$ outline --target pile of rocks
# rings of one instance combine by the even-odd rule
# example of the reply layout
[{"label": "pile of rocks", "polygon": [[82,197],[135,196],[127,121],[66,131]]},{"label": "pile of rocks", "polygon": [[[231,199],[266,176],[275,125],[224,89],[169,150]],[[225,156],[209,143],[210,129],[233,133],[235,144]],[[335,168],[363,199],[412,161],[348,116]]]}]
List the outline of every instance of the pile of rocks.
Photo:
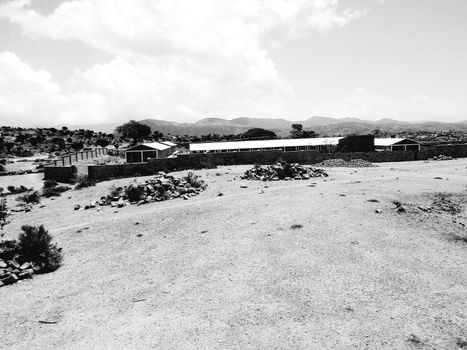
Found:
[{"label": "pile of rocks", "polygon": [[[0,256],[2,256],[0,259],[0,287],[18,282],[20,280],[30,278],[36,273],[39,272],[40,268],[32,262],[26,262],[20,263],[18,257],[14,257],[8,260],[4,260],[4,253],[0,247]],[[2,243],[2,245],[9,242],[7,241]],[[7,256],[8,251],[5,254]]]},{"label": "pile of rocks", "polygon": [[327,177],[328,175],[324,170],[301,165],[297,163],[291,164],[284,162],[279,162],[275,164],[267,166],[256,165],[251,169],[247,170],[241,178],[241,179],[266,181],[289,180],[295,179],[296,180],[304,180],[316,177]]},{"label": "pile of rocks", "polygon": [[156,177],[147,180],[141,184],[132,184],[122,187],[113,187],[109,195],[101,197],[100,200],[94,201],[83,206],[76,204],[73,210],[84,210],[94,208],[100,209],[103,206],[108,206],[121,208],[127,205],[134,204],[140,205],[152,202],[168,200],[178,198],[182,198],[186,200],[197,195],[202,191],[206,189],[207,184],[196,175],[191,172],[185,177],[181,178],[177,178],[160,171]]},{"label": "pile of rocks", "polygon": [[348,167],[352,168],[363,167],[376,167],[377,165],[372,164],[372,163],[365,160],[359,159],[353,159],[349,161],[346,161],[340,158],[336,159],[329,159],[317,164],[315,164],[316,166],[327,167]]},{"label": "pile of rocks", "polygon": [[430,161],[436,161],[449,160],[453,160],[453,157],[449,156],[442,155],[438,155],[428,159]]},{"label": "pile of rocks", "polygon": [[431,207],[432,210],[435,210],[439,212],[445,212],[449,213],[453,215],[461,214],[463,211],[463,207],[461,203],[443,196],[434,201]]}]

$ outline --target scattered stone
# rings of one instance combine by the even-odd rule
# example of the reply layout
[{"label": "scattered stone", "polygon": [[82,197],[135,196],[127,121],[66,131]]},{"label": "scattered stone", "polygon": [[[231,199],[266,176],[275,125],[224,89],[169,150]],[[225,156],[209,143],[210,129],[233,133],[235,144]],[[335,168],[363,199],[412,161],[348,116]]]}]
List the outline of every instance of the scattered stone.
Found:
[{"label": "scattered stone", "polygon": [[453,160],[453,157],[449,156],[442,155],[438,155],[428,159],[430,161],[438,161],[449,160]]},{"label": "scattered stone", "polygon": [[290,164],[286,162],[279,161],[275,164],[267,166],[255,165],[252,169],[245,171],[244,175],[240,178],[249,180],[272,181],[284,180],[288,181],[293,180],[307,180],[313,177],[327,177],[328,175],[324,170],[301,165],[297,163]]},{"label": "scattered stone", "polygon": [[397,210],[399,213],[406,212],[406,210],[404,206],[399,202],[397,201],[393,201],[393,204],[396,206]]},{"label": "scattered stone", "polygon": [[362,167],[377,167],[377,165],[375,165],[365,160],[359,159],[353,159],[349,161],[348,162],[340,158],[336,159],[331,159],[325,160],[322,162],[314,165],[321,167],[349,167],[353,168]]},{"label": "scattered stone", "polygon": [[18,274],[18,278],[21,279],[32,278],[34,273],[34,270],[31,268],[24,270]]},{"label": "scattered stone", "polygon": [[2,279],[1,278],[1,282],[5,285],[7,285],[15,283],[18,281],[18,277],[13,273],[8,276]]},{"label": "scattered stone", "polygon": [[31,267],[31,263],[30,262],[26,262],[24,263],[20,266],[20,270],[25,270],[30,268]]},{"label": "scattered stone", "polygon": [[293,230],[298,229],[304,228],[303,227],[303,225],[299,224],[295,224],[291,226],[291,229],[295,229]]}]

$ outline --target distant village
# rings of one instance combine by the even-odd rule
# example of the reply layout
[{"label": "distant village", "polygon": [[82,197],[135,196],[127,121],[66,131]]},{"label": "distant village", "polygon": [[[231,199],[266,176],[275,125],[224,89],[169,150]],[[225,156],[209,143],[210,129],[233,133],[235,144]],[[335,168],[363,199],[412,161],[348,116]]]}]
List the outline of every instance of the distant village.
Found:
[{"label": "distant village", "polygon": [[[156,130],[151,130],[148,126],[132,121],[117,128],[114,133],[106,133],[85,129],[72,130],[67,127],[57,128],[27,128],[4,126],[0,127],[0,157],[4,158],[9,156],[24,157],[32,156],[38,153],[58,156],[69,153],[90,150],[99,147],[113,151],[124,150],[141,142],[152,142],[165,141],[178,145],[179,152],[189,151],[189,144],[213,142],[259,140],[273,140],[279,138],[274,132],[259,128],[254,128],[240,134],[224,135],[215,134],[197,135],[176,135],[164,134]],[[409,131],[393,134],[387,133],[381,130],[375,129],[373,134],[378,138],[401,138],[416,141],[423,145],[430,145],[456,143],[467,143],[467,132],[456,130],[449,130],[441,132]],[[311,130],[304,130],[301,124],[291,124],[290,135],[281,139],[318,138],[322,136]],[[331,135],[338,137],[349,136],[347,135]]]}]

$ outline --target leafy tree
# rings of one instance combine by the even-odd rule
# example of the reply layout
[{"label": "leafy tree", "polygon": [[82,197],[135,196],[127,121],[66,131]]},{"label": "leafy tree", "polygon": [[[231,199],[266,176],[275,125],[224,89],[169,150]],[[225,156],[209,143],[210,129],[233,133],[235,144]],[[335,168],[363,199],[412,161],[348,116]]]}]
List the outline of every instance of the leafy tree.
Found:
[{"label": "leafy tree", "polygon": [[277,138],[277,136],[274,132],[260,128],[252,128],[254,129],[250,129],[241,135],[242,140],[243,139],[250,139],[248,140],[255,139],[273,139]]},{"label": "leafy tree", "polygon": [[84,145],[85,144],[81,141],[75,141],[71,143],[71,148],[75,151],[79,151],[83,149]]},{"label": "leafy tree", "polygon": [[163,133],[156,130],[152,133],[151,138],[156,141],[164,137]]},{"label": "leafy tree", "polygon": [[311,138],[320,136],[314,131],[310,130],[303,130],[303,125],[301,124],[292,124],[290,135],[293,138]]},{"label": "leafy tree", "polygon": [[59,148],[60,149],[64,149],[65,147],[65,140],[63,138],[57,137],[55,137],[51,139],[51,141],[54,145],[55,143]]},{"label": "leafy tree", "polygon": [[291,130],[290,134],[292,138],[300,138],[303,132],[303,125],[301,124],[293,124],[292,123]]},{"label": "leafy tree", "polygon": [[108,146],[110,143],[108,139],[102,138],[100,138],[96,140],[95,143],[97,146],[104,147]]},{"label": "leafy tree", "polygon": [[133,139],[134,142],[142,141],[148,138],[151,133],[151,130],[149,126],[139,123],[133,120],[122,125],[117,127],[116,131],[122,138],[129,139]]}]

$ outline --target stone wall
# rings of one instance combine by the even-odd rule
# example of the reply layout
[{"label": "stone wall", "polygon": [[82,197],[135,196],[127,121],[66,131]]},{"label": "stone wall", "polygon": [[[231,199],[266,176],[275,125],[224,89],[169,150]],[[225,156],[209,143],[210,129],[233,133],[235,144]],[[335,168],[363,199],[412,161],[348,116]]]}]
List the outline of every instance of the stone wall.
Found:
[{"label": "stone wall", "polygon": [[[442,154],[447,156],[451,156],[456,158],[467,157],[467,145],[444,145],[419,151],[395,152],[363,152],[341,153],[322,153],[315,151],[298,151],[294,152],[266,151],[236,152],[181,155],[176,158],[153,159],[146,163],[113,165],[89,166],[88,169],[89,178],[97,180],[103,180],[111,178],[126,177],[155,174],[159,171],[170,171],[196,168],[211,165],[270,164],[281,158],[290,163],[296,162],[304,164],[309,164],[318,163],[326,159],[341,158],[345,160],[358,159],[363,159],[374,163],[385,162],[397,162],[402,161],[425,160],[436,155]],[[46,178],[52,174],[52,170],[46,171]],[[58,170],[56,174],[60,174],[65,170]]]},{"label": "stone wall", "polygon": [[76,169],[75,166],[63,166],[65,167],[57,166],[58,167],[52,166],[48,166],[44,167],[44,178],[47,180],[55,180],[61,182],[68,182],[74,177],[76,173]]}]

